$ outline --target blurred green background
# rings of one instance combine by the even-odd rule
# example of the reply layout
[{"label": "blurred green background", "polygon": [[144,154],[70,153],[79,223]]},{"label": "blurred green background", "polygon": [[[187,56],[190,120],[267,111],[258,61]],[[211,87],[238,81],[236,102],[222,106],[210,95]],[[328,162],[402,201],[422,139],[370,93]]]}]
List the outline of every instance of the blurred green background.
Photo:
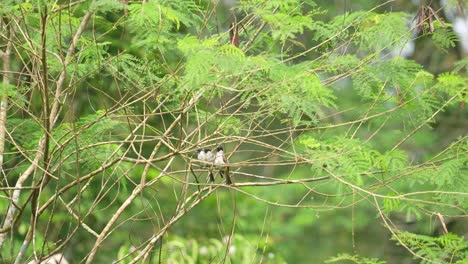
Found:
[{"label": "blurred green background", "polygon": [[[375,13],[371,19],[318,49],[293,59],[285,69],[276,69],[288,76],[310,62],[307,67],[330,68],[316,74],[320,80],[333,90],[335,107],[315,107],[306,118],[286,115],[290,112],[279,107],[268,126],[271,130],[285,128],[285,118],[315,128],[306,133],[293,133],[294,143],[286,146],[286,150],[306,155],[315,163],[274,166],[269,166],[266,162],[278,162],[292,157],[278,156],[262,160],[258,166],[233,166],[234,181],[239,183],[261,181],[250,175],[282,179],[300,179],[327,176],[330,170],[338,175],[358,175],[349,182],[365,188],[399,175],[388,186],[377,191],[380,195],[396,195],[392,189],[402,193],[433,190],[459,191],[462,197],[444,200],[432,193],[417,198],[442,202],[466,208],[466,151],[467,111],[462,100],[450,104],[394,151],[392,147],[435,112],[419,105],[403,108],[388,119],[377,117],[364,123],[362,130],[355,127],[359,124],[319,130],[323,126],[361,119],[375,98],[372,94],[360,93],[359,80],[351,74],[334,80],[347,63],[355,65],[371,56],[379,57],[379,62],[395,60],[395,68],[400,66],[399,55],[409,60],[402,71],[409,73],[415,68],[435,76],[456,70],[466,80],[467,31],[454,32],[456,19],[467,19],[466,3],[459,1],[374,1],[370,0],[300,1],[271,2],[273,7],[314,12],[314,27],[325,28],[333,22],[352,20],[353,15],[371,10]],[[379,259],[388,263],[420,263],[408,251],[399,245],[381,219],[372,196],[330,178],[324,180],[300,184],[219,188],[172,226],[151,252],[154,263],[214,263],[321,263],[341,254]],[[227,32],[235,17],[239,24],[241,46],[253,38],[261,22],[246,24],[256,2],[267,5],[269,1],[224,1],[154,1],[172,11],[158,34],[147,31],[135,15],[140,2],[129,1],[129,22],[122,23],[125,5],[112,3],[118,1],[103,1],[82,39],[82,45],[96,45],[95,49],[83,49],[73,68],[76,88],[71,99],[65,102],[61,122],[54,131],[58,146],[74,122],[78,128],[100,119],[96,126],[80,135],[80,143],[121,140],[128,135],[132,125],[139,122],[137,115],[152,109],[165,98],[168,112],[178,108],[184,97],[183,79],[188,77],[178,71],[183,64],[188,69],[189,35],[204,39],[220,35],[221,43],[229,41]],[[143,243],[172,217],[185,184],[172,177],[165,177],[139,195],[117,223],[118,228],[105,240],[96,259],[96,263],[110,263]],[[110,169],[90,180],[90,188],[81,194],[78,208],[87,209],[97,206],[84,221],[96,231],[102,230],[109,218],[131,193],[143,172],[144,164],[130,163],[118,164],[117,172]],[[435,238],[443,233],[436,211],[460,216],[446,218],[449,231],[461,237],[467,237],[468,221],[465,214],[445,208],[401,201],[390,205],[380,200],[381,209],[398,208],[383,212],[398,230]],[[294,56],[328,38],[318,29],[305,26],[287,41],[270,34],[268,25],[246,54],[250,56],[264,54],[268,58],[281,60],[283,55]],[[25,88],[26,103],[12,106],[19,111],[10,111],[8,125],[16,141],[26,149],[33,149],[42,134],[39,123],[28,119],[27,111],[40,114],[42,105],[36,90]],[[65,181],[71,181],[95,169],[109,156],[122,154],[124,147],[114,154],[117,142],[80,151],[79,169],[72,158],[62,159],[76,149],[73,145],[67,146],[54,156],[56,162],[62,162],[61,168]],[[388,171],[399,166],[409,170],[407,181],[404,174],[379,174],[363,177],[360,173],[373,171],[351,161],[356,168],[340,164],[341,160],[330,158],[336,152],[354,149],[382,159],[389,157]],[[432,180],[439,171],[418,171],[418,164],[424,164],[457,140],[464,148],[456,155],[461,161],[455,166],[450,188],[444,189],[445,184]],[[41,219],[52,219],[47,238],[38,234],[38,243],[44,241],[47,248],[69,235],[76,223],[63,208],[43,212]],[[231,120],[224,129],[227,140],[223,142],[232,163],[241,163],[258,157],[265,149],[253,143],[243,143],[233,152],[237,142],[228,139],[246,127]],[[449,26],[437,40],[426,26],[425,32],[409,31],[420,7],[429,4]],[[157,142],[156,138],[174,118],[169,113],[150,117],[145,130],[136,131],[149,138],[149,142],[135,145],[147,159]],[[386,32],[367,32],[362,41],[372,46],[352,44],[341,46],[348,39],[358,38],[359,31],[386,22],[388,27],[408,33],[411,39],[388,46]],[[63,251],[73,264],[85,258],[95,239],[81,230],[73,236]],[[129,108],[135,116],[121,110],[112,118],[106,119],[101,109],[111,109],[118,98],[136,98],[151,91],[159,83],[165,83],[162,89]],[[7,262],[19,247],[29,225],[30,211],[25,211],[10,245],[2,249],[2,259]],[[12,183],[29,163],[10,153],[5,160],[5,170]],[[218,98],[227,101],[230,95],[219,93],[206,98],[199,105],[199,116],[216,110]],[[74,27],[89,5],[88,1],[60,17]],[[182,172],[186,170],[187,157],[193,157],[196,146],[177,156],[170,169]],[[65,184],[57,181],[41,194],[42,203]],[[278,145],[287,140],[289,135],[261,137],[267,144]],[[371,114],[383,112],[399,102],[389,100],[378,104]],[[166,160],[149,169],[148,181],[157,178]],[[220,121],[207,124],[201,134],[209,134],[219,125]],[[31,10],[29,21],[32,27],[38,28],[38,14]],[[107,67],[106,54],[124,54]],[[79,192],[77,187],[63,196],[69,201]],[[50,75],[60,71],[60,65],[50,62]],[[191,69],[194,75],[214,74],[203,69]],[[21,70],[22,61],[15,56],[13,66]],[[177,143],[178,129],[167,140]],[[217,140],[206,140],[207,147],[216,147]],[[196,171],[204,182],[207,171]],[[26,87],[32,81],[17,77]],[[2,200],[0,210],[5,212],[8,204]],[[378,263],[378,259],[360,262],[356,259],[356,263]],[[51,36],[50,49],[58,48]],[[60,21],[52,20],[50,26],[52,30]],[[12,154],[17,148],[9,143],[8,148]],[[380,67],[370,63],[366,71]],[[298,17],[290,28],[303,22]],[[226,248],[226,240],[232,234],[230,246]],[[189,192],[195,192],[198,187],[190,185]],[[293,97],[291,105],[301,105]],[[375,73],[376,79],[382,76],[383,71]],[[448,100],[445,94],[439,106]],[[39,230],[44,230],[47,225],[42,223]],[[330,26],[330,34],[337,29]],[[162,155],[170,150],[163,148]],[[349,138],[355,128],[357,133]]]}]

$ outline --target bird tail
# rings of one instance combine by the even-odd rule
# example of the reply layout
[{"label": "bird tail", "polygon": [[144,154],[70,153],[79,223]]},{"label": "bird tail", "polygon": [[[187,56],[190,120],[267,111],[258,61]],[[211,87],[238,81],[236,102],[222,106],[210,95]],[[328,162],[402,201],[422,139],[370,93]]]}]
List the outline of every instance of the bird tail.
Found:
[{"label": "bird tail", "polygon": [[211,170],[209,170],[209,174],[210,182],[214,183],[215,181],[213,174]]},{"label": "bird tail", "polygon": [[225,170],[226,174],[226,183],[227,185],[231,185],[232,184],[231,177],[229,175],[229,167],[226,167],[226,172]]},{"label": "bird tail", "polygon": [[227,185],[231,185],[232,183],[230,176],[227,174],[226,175],[226,183]]}]

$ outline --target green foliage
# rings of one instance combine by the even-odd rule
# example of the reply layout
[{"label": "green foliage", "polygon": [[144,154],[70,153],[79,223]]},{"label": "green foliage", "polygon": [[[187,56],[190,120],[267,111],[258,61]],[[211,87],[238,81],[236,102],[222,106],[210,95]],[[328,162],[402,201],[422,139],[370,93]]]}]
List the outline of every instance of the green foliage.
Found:
[{"label": "green foliage", "polygon": [[15,85],[5,83],[1,82],[0,85],[0,95],[1,97],[10,96],[15,96],[17,94],[16,87]]},{"label": "green foliage", "polygon": [[362,176],[373,171],[380,171],[383,176],[389,177],[396,174],[408,165],[408,156],[403,152],[398,150],[382,153],[368,146],[358,139],[352,139],[337,136],[321,140],[315,138],[307,135],[301,137],[299,142],[305,149],[305,153],[309,159],[317,161],[311,168],[315,171],[320,171],[324,165],[336,175],[344,176],[344,180],[363,187],[365,178],[370,178]]},{"label": "green foliage", "polygon": [[22,11],[23,12],[29,12],[34,9],[32,4],[28,2],[22,3],[18,3],[18,1],[12,0],[4,0],[0,5],[0,14],[6,16],[16,15],[20,15]]},{"label": "green foliage", "polygon": [[464,57],[466,58],[460,60],[455,63],[454,71],[452,72],[457,73],[464,73],[462,72],[468,73],[468,57]]},{"label": "green foliage", "polygon": [[[439,157],[441,161],[439,166],[428,168],[427,173],[424,180],[433,184],[436,186],[436,190],[440,190],[440,194],[437,194],[437,199],[446,204],[455,204],[466,210],[468,207],[466,196],[462,195],[458,195],[455,193],[464,193],[468,192],[468,169],[467,165],[468,161],[468,141],[466,137],[460,139],[449,147],[448,151]],[[452,194],[443,192],[456,192]]]},{"label": "green foliage", "polygon": [[[171,232],[150,253],[150,262],[193,263],[225,262],[232,263],[272,263],[321,261],[338,252],[348,252],[350,236],[365,245],[358,250],[376,252],[386,234],[375,219],[381,211],[389,218],[398,217],[416,221],[417,230],[425,229],[435,211],[448,216],[466,214],[468,145],[465,137],[449,142],[461,134],[442,122],[454,119],[463,128],[464,109],[452,105],[466,102],[467,60],[451,61],[457,56],[444,56],[443,63],[432,55],[430,60],[445,65],[454,65],[453,71],[438,72],[415,54],[412,60],[392,56],[392,51],[411,40],[410,16],[385,5],[367,12],[379,1],[344,1],[344,7],[337,1],[243,0],[230,10],[223,10],[222,2],[185,0],[133,1],[79,1],[70,6],[61,1],[53,5],[44,1],[23,2],[7,0],[0,4],[2,36],[0,50],[4,51],[12,31],[11,70],[10,84],[0,83],[0,97],[8,100],[2,187],[1,213],[6,212],[11,200],[11,188],[32,164],[35,170],[25,183],[17,205],[22,211],[9,233],[10,245],[2,248],[1,262],[18,253],[31,221],[30,190],[44,175],[44,159],[34,165],[33,158],[39,155],[38,142],[45,134],[46,112],[55,104],[59,113],[49,135],[50,181],[41,186],[37,207],[48,206],[36,219],[35,240],[26,250],[29,256],[65,246],[76,263],[87,256],[95,238],[83,224],[100,234],[112,216],[118,216],[98,249],[98,262],[107,263],[137,250],[122,262],[127,263],[146,242],[149,235],[164,230]],[[187,168],[196,148],[210,147],[221,142],[229,155],[235,185],[227,188],[217,177],[210,196],[188,211],[181,207],[183,201],[198,201],[203,195],[193,193],[206,187],[207,168],[195,167],[202,184],[196,186]],[[425,260],[462,262],[466,258],[467,244],[461,238],[450,234],[438,239],[397,230],[400,240]],[[446,52],[453,53],[457,41],[451,27],[445,28],[435,21],[436,31],[413,40],[423,47],[429,42]],[[377,259],[341,253],[326,262],[386,263]],[[94,11],[70,57],[65,57],[84,15],[89,10]],[[240,46],[229,44],[229,24],[239,22]],[[41,17],[47,7],[48,16],[45,32],[41,32]],[[44,76],[42,46],[46,49],[48,76]],[[163,227],[180,212],[184,217],[172,226]],[[221,238],[232,231],[234,235],[230,246]],[[137,186],[145,187],[131,202]],[[400,10],[405,10],[404,4],[394,2]],[[48,91],[44,92],[43,82],[48,82]],[[45,105],[43,95],[48,96],[49,105]]]},{"label": "green foliage", "polygon": [[198,8],[195,2],[184,0],[177,3],[170,1],[153,1],[142,4],[133,4],[128,6],[129,12],[127,21],[129,30],[133,35],[133,42],[132,49],[146,48],[148,52],[155,51],[165,52],[172,49],[171,45],[174,45],[174,34],[181,29],[181,26],[192,26],[199,21],[199,17],[192,17],[192,12],[195,12]]},{"label": "green foliage", "polygon": [[[98,168],[106,161],[122,154],[118,147],[118,144],[112,143],[102,144],[104,142],[119,138],[115,135],[125,129],[120,121],[105,116],[105,111],[97,111],[95,114],[86,116],[74,124],[68,123],[64,123],[54,129],[52,133],[49,148],[53,151],[58,151],[60,154],[58,159],[53,160],[53,167],[60,166],[62,170],[69,172],[74,171],[76,167],[76,155],[78,155],[79,167],[86,168],[83,172],[92,170]],[[43,135],[43,131],[39,129],[39,125],[28,122],[17,122],[15,129],[19,129],[19,131],[25,131],[18,135],[19,142],[24,143],[20,146],[28,150],[34,150],[37,146],[39,140]],[[74,144],[67,144],[72,141]]]},{"label": "green foliage", "polygon": [[265,100],[260,102],[261,107],[270,108],[271,113],[279,112],[287,115],[289,120],[292,120],[293,125],[316,123],[317,117],[322,115],[321,107],[336,107],[334,102],[336,98],[332,90],[325,87],[317,76],[307,71],[307,64],[292,66],[287,66],[283,64],[278,64],[269,71],[269,77],[272,82],[272,86],[265,92]]},{"label": "green foliage", "polygon": [[305,29],[312,29],[314,21],[311,17],[322,12],[316,8],[316,4],[312,1],[287,0],[285,1],[280,0],[268,1],[260,0],[262,1],[243,0],[240,9],[248,12],[252,10],[257,15],[266,23],[271,27],[271,35],[274,40],[278,40],[283,43],[288,40],[296,38],[298,34],[303,34]]},{"label": "green foliage", "polygon": [[14,85],[1,82],[0,83],[0,98],[7,97],[8,97],[15,101],[15,103],[21,106],[25,105],[27,102],[27,98],[22,94],[26,89],[23,87],[19,87],[19,88]]},{"label": "green foliage", "polygon": [[190,112],[190,117],[197,122],[203,123],[209,133],[215,133],[213,132],[221,133],[225,135],[241,135],[241,131],[244,129],[244,125],[241,119],[236,117],[228,116],[217,116],[216,114],[199,109],[195,112]]},{"label": "green foliage", "polygon": [[402,94],[403,100],[407,101],[420,95],[416,88],[419,85],[427,86],[432,83],[432,75],[424,71],[421,66],[413,61],[404,59],[400,57],[396,57],[389,60],[369,64],[363,67],[364,68],[352,77],[354,86],[358,91],[361,96],[365,99],[376,99],[384,101],[388,100],[390,98],[397,102],[396,96],[391,96],[387,94],[382,94],[382,90],[387,87],[400,89],[400,94]]},{"label": "green foliage", "polygon": [[397,232],[397,237],[392,237],[392,240],[398,241],[398,245],[402,243],[413,251],[415,255],[414,259],[421,259],[421,263],[464,263],[468,257],[468,243],[461,237],[450,233],[439,237],[432,237],[405,232]]},{"label": "green foliage", "polygon": [[105,68],[109,75],[115,78],[122,79],[121,84],[117,87],[113,86],[109,88],[120,89],[125,91],[142,90],[149,90],[154,89],[154,86],[161,81],[160,75],[162,71],[159,64],[150,59],[141,59],[131,54],[123,54],[113,59],[110,64],[106,64]]},{"label": "green foliage", "polygon": [[387,263],[387,262],[380,260],[376,258],[368,258],[362,257],[355,255],[344,254],[340,254],[337,256],[329,259],[324,263],[333,263],[345,261],[352,263],[361,264],[383,264]]},{"label": "green foliage", "polygon": [[440,27],[436,27],[436,30],[433,32],[432,37],[433,42],[436,47],[440,49],[446,53],[448,52],[447,50],[448,48],[452,48],[456,46],[456,42],[459,41],[457,36],[451,29],[447,28]]},{"label": "green foliage", "polygon": [[324,70],[327,74],[328,73],[336,74],[350,71],[351,72],[355,69],[359,67],[360,63],[360,59],[355,55],[351,54],[341,55],[336,54],[332,54],[332,55],[328,57],[326,62],[324,66]]},{"label": "green foliage", "polygon": [[361,21],[357,28],[356,38],[357,37],[356,43],[359,44],[359,47],[368,50],[379,52],[386,48],[394,46],[401,46],[409,40],[410,34],[407,24],[408,24],[410,18],[409,14],[401,12],[390,12],[392,13],[380,14],[370,13],[366,18]]},{"label": "green foliage", "polygon": [[347,13],[335,17],[328,23],[319,21],[312,26],[314,31],[313,39],[320,42],[329,42],[327,46],[333,46],[341,41],[349,41],[361,49],[378,53],[393,46],[401,46],[409,40],[410,34],[409,29],[407,25],[410,17],[408,14],[400,12],[392,12],[384,14],[380,14],[371,12],[357,11],[359,12]]},{"label": "green foliage", "polygon": [[199,40],[193,36],[188,36],[178,41],[178,48],[186,56],[185,73],[178,91],[182,94],[186,91],[203,91],[205,96],[208,100],[212,100],[216,96],[222,95],[225,91],[219,88],[220,85],[228,87],[232,87],[233,80],[237,80],[239,78],[243,78],[243,74],[252,69],[254,65],[251,60],[247,60],[243,52],[233,45],[221,45],[216,38],[211,38],[203,40]]},{"label": "green foliage", "polygon": [[464,102],[468,102],[468,97],[466,94],[467,87],[466,84],[468,81],[468,77],[453,73],[442,73],[438,78],[438,83],[436,87],[450,96],[454,96],[456,95],[458,100]]},{"label": "green foliage", "polygon": [[[110,57],[107,51],[111,43],[109,42],[96,43],[91,39],[86,38],[82,37],[79,41],[80,53],[77,63],[70,65],[67,69],[67,73],[74,76],[75,78],[80,79],[86,76],[89,77],[95,77],[100,74],[100,70],[105,62]],[[56,64],[52,66],[57,68],[53,70],[58,72],[62,70],[62,65]]]},{"label": "green foliage", "polygon": [[[266,244],[258,243],[254,240],[248,239],[241,235],[236,235],[229,240],[229,245],[227,245],[228,237],[224,238],[222,241],[214,238],[203,240],[187,239],[173,235],[169,235],[162,247],[154,253],[152,258],[148,263],[202,263],[215,262],[238,263],[249,263],[256,260],[265,263],[284,263],[282,257],[277,254]],[[120,247],[118,255],[119,259],[124,258],[131,250],[135,250],[127,245]],[[128,260],[121,263],[130,263]],[[224,256],[227,251],[226,259]]]},{"label": "green foliage", "polygon": [[[395,197],[396,198],[385,198],[383,201],[383,212],[388,215],[393,212],[403,210],[403,207],[401,206],[402,202],[401,200]],[[391,196],[389,197],[396,196],[396,193],[387,193],[386,196]]]},{"label": "green foliage", "polygon": [[320,42],[326,42],[330,43],[326,46],[333,46],[341,41],[345,41],[355,31],[355,27],[370,15],[366,12],[354,12],[352,13],[347,13],[335,17],[329,22],[318,21],[312,25],[312,29],[314,30],[313,39]]},{"label": "green foliage", "polygon": [[93,2],[90,8],[91,10],[95,10],[96,12],[103,13],[117,12],[124,9],[126,7],[125,6],[122,2],[110,0],[101,0],[99,1]]}]

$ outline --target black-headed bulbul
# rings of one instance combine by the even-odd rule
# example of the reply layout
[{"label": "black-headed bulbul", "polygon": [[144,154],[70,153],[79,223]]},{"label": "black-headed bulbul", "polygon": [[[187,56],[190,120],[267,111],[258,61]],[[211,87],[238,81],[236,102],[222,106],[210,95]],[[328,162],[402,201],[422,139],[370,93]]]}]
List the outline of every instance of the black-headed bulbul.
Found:
[{"label": "black-headed bulbul", "polygon": [[229,166],[225,166],[228,165],[228,162],[225,157],[223,148],[222,147],[218,147],[217,149],[216,147],[216,152],[214,161],[214,165],[218,168],[219,168],[219,172],[221,177],[226,176],[226,184],[230,185],[232,183],[231,179],[229,175]]},{"label": "black-headed bulbul", "polygon": [[215,158],[215,156],[210,149],[204,149],[206,161],[212,163],[213,163],[213,162]]},{"label": "black-headed bulbul", "polygon": [[208,167],[210,181],[213,182],[214,182],[214,177],[212,171],[212,165],[208,164],[211,163],[212,163],[214,159],[214,156],[212,152],[208,149],[198,149],[197,152],[197,159],[201,161],[201,167],[204,168]]},{"label": "black-headed bulbul", "polygon": [[[206,161],[206,155],[205,150],[201,149],[198,149],[197,152],[197,159],[201,161]],[[207,165],[204,163],[202,163],[202,166]]]},{"label": "black-headed bulbul", "polygon": [[213,182],[215,181],[214,176],[212,172],[212,163],[214,162],[215,156],[212,152],[212,151],[208,149],[204,149],[203,151],[205,154],[205,161],[209,162],[211,164],[209,165],[207,164],[209,172],[209,177],[211,182]]}]

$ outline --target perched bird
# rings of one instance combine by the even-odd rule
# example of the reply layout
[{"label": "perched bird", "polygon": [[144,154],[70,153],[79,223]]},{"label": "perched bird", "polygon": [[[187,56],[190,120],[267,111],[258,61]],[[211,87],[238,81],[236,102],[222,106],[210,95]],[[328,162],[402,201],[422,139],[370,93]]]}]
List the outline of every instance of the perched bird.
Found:
[{"label": "perched bird", "polygon": [[[204,149],[198,149],[197,152],[197,159],[201,161],[206,161],[206,153]],[[202,163],[202,166],[206,164]]]},{"label": "perched bird", "polygon": [[[206,158],[205,153],[202,149],[198,149],[197,152],[197,159],[201,161],[204,161]],[[192,168],[192,164],[190,164],[189,167],[191,172],[195,179],[196,183],[199,184],[199,181],[197,176],[193,170]],[[201,166],[205,165],[206,164],[202,163]],[[198,189],[200,190],[199,186],[197,185]]]},{"label": "perched bird", "polygon": [[217,149],[216,147],[216,152],[214,160],[214,164],[218,169],[219,167],[219,172],[221,177],[226,176],[226,184],[230,185],[232,183],[231,179],[229,175],[229,166],[225,166],[228,165],[228,162],[225,157],[223,148],[222,147],[218,147]]},{"label": "perched bird", "polygon": [[203,150],[205,154],[206,161],[211,163],[214,162],[215,156],[212,152],[212,151],[208,149],[205,149]]},{"label": "perched bird", "polygon": [[213,182],[215,181],[214,176],[212,172],[212,164],[214,161],[215,160],[215,156],[212,152],[212,151],[208,149],[204,149],[203,151],[205,155],[205,161],[209,162],[211,164],[206,164],[206,165],[208,168],[210,181]]},{"label": "perched bird", "polygon": [[215,156],[210,149],[198,149],[197,152],[197,159],[201,161],[201,167],[204,168],[208,167],[210,182],[214,182],[215,181],[214,176],[212,172],[212,165],[215,158]]}]

